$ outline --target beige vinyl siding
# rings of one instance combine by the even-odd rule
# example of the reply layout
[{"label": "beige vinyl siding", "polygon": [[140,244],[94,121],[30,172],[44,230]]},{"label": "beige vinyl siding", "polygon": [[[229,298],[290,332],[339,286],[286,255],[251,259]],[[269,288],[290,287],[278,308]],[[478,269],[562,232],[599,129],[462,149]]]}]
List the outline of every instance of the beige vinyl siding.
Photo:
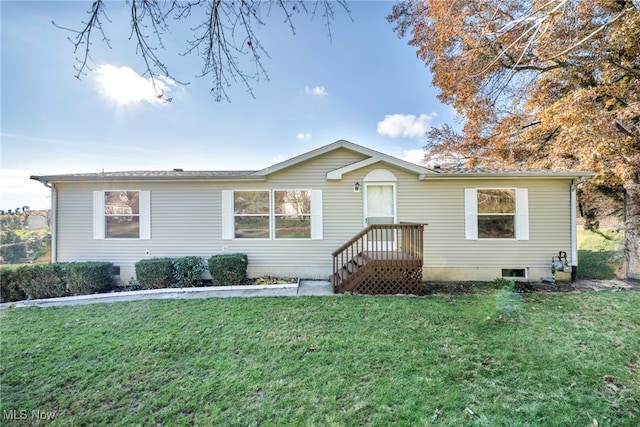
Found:
[{"label": "beige vinyl siding", "polygon": [[[249,275],[258,276],[264,274],[294,275],[305,278],[329,278],[331,266],[331,252],[361,228],[362,209],[360,194],[353,194],[352,183],[346,181],[330,182],[326,180],[326,172],[361,160],[363,156],[343,148],[304,163],[270,175],[266,181],[212,182],[188,182],[78,183],[58,184],[58,209],[59,215],[57,248],[59,261],[105,260],[127,268],[131,274],[134,263],[147,257],[173,257],[195,255],[207,258],[214,254],[240,252],[249,254]],[[222,240],[222,190],[303,189],[322,190],[323,206],[323,239],[255,240],[242,239]],[[93,211],[92,198],[94,190],[150,190],[151,208],[151,240],[125,239],[93,240]]]},{"label": "beige vinyl siding", "polygon": [[[429,226],[425,228],[425,279],[452,278],[462,279],[489,280],[500,276],[501,268],[529,268],[529,279],[539,280],[540,276],[550,276],[550,258],[562,251],[571,252],[570,208],[569,203],[570,180],[507,180],[432,181],[425,186],[426,200],[413,206],[427,214]],[[529,240],[495,239],[465,240],[464,188],[506,188],[528,188],[529,226]]]},{"label": "beige vinyl siding", "polygon": [[[528,268],[531,279],[538,280],[543,275],[550,276],[550,259],[561,250],[571,254],[571,240],[569,195],[571,181],[567,179],[436,179],[419,181],[415,174],[384,165],[376,164],[345,175],[342,179],[351,183],[360,182],[373,169],[387,169],[397,177],[397,204],[398,222],[411,222],[427,224],[424,234],[424,254],[425,280],[482,280],[491,280],[499,276],[502,268]],[[465,240],[465,201],[464,192],[466,188],[526,188],[528,192],[529,224],[529,240],[504,239]],[[362,211],[352,213],[362,222]]]},{"label": "beige vinyl siding", "polygon": [[[58,197],[57,259],[62,262],[88,260],[109,261],[124,268],[130,276],[137,261],[150,257],[173,257],[195,255],[207,258],[215,254],[241,252],[249,255],[249,276],[254,277],[266,274],[328,279],[331,273],[332,261],[331,253],[363,228],[363,191],[354,192],[353,187],[357,181],[362,185],[367,174],[376,169],[386,169],[395,175],[398,222],[426,223],[424,235],[424,278],[430,280],[455,279],[490,280],[498,276],[501,268],[528,268],[532,279],[539,279],[538,275],[549,275],[550,258],[562,250],[570,254],[570,179],[428,179],[420,181],[415,173],[382,163],[378,163],[344,174],[341,180],[326,180],[327,172],[361,161],[364,155],[342,148],[268,175],[265,181],[206,181],[99,183],[57,183]],[[222,191],[227,190],[282,190],[286,189],[322,190],[323,212],[323,240],[297,239],[281,239],[261,240],[244,239],[222,240]],[[529,240],[465,240],[465,188],[506,188],[528,188],[529,224]],[[93,193],[97,190],[138,190],[150,192],[151,225],[151,239],[93,239]]]}]

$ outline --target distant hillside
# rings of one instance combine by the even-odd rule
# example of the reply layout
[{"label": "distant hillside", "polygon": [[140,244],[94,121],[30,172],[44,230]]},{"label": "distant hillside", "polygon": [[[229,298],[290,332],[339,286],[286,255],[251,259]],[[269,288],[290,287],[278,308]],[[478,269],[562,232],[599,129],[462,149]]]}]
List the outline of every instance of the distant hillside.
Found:
[{"label": "distant hillside", "polygon": [[14,210],[0,211],[0,264],[17,264],[39,262],[50,262],[51,231],[50,226],[51,214],[50,210],[29,210],[27,206]]}]

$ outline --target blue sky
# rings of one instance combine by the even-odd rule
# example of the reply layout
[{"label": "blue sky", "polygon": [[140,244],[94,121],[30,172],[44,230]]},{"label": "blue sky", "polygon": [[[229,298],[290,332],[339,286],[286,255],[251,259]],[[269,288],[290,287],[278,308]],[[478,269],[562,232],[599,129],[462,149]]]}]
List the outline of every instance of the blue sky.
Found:
[{"label": "blue sky", "polygon": [[37,209],[49,207],[48,191],[39,183],[28,180],[29,175],[128,170],[213,170],[260,169],[340,139],[344,139],[415,163],[419,160],[428,127],[456,121],[454,111],[437,100],[428,69],[415,57],[415,50],[398,38],[385,18],[394,3],[387,1],[351,1],[351,18],[338,9],[329,37],[321,19],[301,15],[295,18],[296,32],[293,36],[278,10],[264,17],[267,25],[255,30],[270,57],[262,60],[270,79],[252,83],[255,100],[240,83],[228,90],[231,101],[216,102],[210,92],[211,80],[195,77],[202,67],[197,56],[180,56],[190,34],[177,24],[164,38],[166,49],[158,52],[175,77],[190,84],[185,86],[165,81],[165,94],[173,102],[157,103],[149,92],[149,83],[135,73],[143,73],[143,62],[129,39],[126,3],[108,2],[106,10],[112,23],[104,26],[112,48],[102,45],[97,36],[92,47],[93,70],[78,80],[73,69],[76,57],[66,32],[51,25],[52,20],[62,26],[78,28],[91,4],[85,1],[4,1],[0,2],[1,26],[1,95],[0,210],[27,205]]}]

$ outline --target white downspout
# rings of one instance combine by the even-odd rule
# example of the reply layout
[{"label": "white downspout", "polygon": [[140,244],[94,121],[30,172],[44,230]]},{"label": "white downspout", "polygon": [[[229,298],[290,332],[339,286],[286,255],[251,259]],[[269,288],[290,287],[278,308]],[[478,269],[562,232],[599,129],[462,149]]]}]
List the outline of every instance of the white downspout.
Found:
[{"label": "white downspout", "polygon": [[577,240],[577,215],[576,211],[577,199],[577,184],[574,180],[570,187],[570,216],[571,238],[571,266],[572,264],[571,281],[573,282],[577,280],[578,261]]},{"label": "white downspout", "polygon": [[57,262],[57,190],[54,185],[47,181],[43,183],[45,187],[50,188],[51,192],[51,263]]}]

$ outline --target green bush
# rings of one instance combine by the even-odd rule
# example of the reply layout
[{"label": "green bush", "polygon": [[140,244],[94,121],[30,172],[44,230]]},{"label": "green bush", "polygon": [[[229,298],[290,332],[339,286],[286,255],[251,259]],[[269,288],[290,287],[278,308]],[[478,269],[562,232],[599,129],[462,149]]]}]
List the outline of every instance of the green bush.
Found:
[{"label": "green bush", "polygon": [[202,282],[202,274],[206,268],[203,260],[201,257],[193,256],[189,256],[185,257],[179,258],[173,260],[174,272],[174,280],[172,284],[173,287],[198,287]]},{"label": "green bush", "polygon": [[174,271],[173,260],[170,258],[155,258],[153,259],[145,259],[140,261],[135,264],[136,278],[142,289],[158,289],[171,287],[174,276],[173,269]]},{"label": "green bush", "polygon": [[65,272],[65,265],[61,263],[48,264],[24,266],[19,268],[15,271],[15,279],[26,295],[28,299],[35,299],[61,297],[66,295]]},{"label": "green bush", "polygon": [[87,295],[110,290],[112,286],[112,280],[113,264],[106,262],[78,262],[67,264],[65,269],[67,289],[72,295]]},{"label": "green bush", "polygon": [[213,284],[218,286],[223,285],[240,285],[245,281],[247,272],[248,258],[246,254],[236,253],[234,254],[215,255],[208,259],[209,270],[212,277]]},{"label": "green bush", "polygon": [[10,302],[23,300],[27,298],[19,283],[16,279],[16,275],[15,270],[7,268],[2,268],[0,271],[0,302]]}]

